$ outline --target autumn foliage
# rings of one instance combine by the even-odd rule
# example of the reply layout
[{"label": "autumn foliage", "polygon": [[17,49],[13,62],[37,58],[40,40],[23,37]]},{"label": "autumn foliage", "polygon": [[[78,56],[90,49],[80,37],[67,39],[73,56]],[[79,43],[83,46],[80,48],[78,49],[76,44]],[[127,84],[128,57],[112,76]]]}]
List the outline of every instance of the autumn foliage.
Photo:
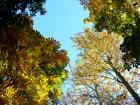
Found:
[{"label": "autumn foliage", "polygon": [[[38,11],[43,12],[43,7],[40,7],[44,4],[45,0],[41,1],[36,1],[32,2],[29,0],[25,2],[13,0],[13,4],[10,4],[10,1],[2,1],[0,4],[1,5],[3,4],[2,8],[0,7],[0,15],[2,20],[0,30],[0,105],[46,105],[49,101],[53,104],[56,103],[61,96],[62,92],[61,86],[63,82],[67,77],[67,72],[65,69],[69,61],[66,50],[60,50],[60,43],[52,38],[46,38],[41,35],[38,31],[34,30],[32,26],[33,24],[32,18],[30,14],[26,13],[26,9],[27,7],[34,16]],[[6,20],[10,18],[8,18],[8,13],[12,13],[12,16],[11,20]],[[18,15],[17,10],[22,10]],[[4,16],[7,9],[7,14],[4,18]],[[9,4],[11,7],[6,8]],[[3,12],[1,11],[3,7]]]},{"label": "autumn foliage", "polygon": [[[87,28],[82,32],[77,34],[73,39],[76,46],[80,52],[79,57],[77,61],[76,67],[74,68],[73,77],[73,83],[76,89],[76,95],[72,98],[76,103],[81,104],[96,104],[103,105],[105,104],[110,105],[115,104],[119,105],[130,104],[129,102],[140,105],[139,86],[139,71],[140,45],[139,41],[140,37],[140,28],[139,24],[140,16],[140,0],[80,0],[85,9],[89,9],[89,17],[83,20],[85,24],[92,23],[94,27]],[[71,92],[71,97],[75,95]],[[70,90],[75,91],[74,88]],[[133,98],[133,101],[130,99]]]}]

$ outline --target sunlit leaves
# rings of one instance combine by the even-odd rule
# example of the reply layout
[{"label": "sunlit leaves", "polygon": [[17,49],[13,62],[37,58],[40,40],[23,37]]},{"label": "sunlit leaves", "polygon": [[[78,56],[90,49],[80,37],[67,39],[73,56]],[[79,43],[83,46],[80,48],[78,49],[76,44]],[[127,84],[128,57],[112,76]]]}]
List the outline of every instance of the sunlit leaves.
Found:
[{"label": "sunlit leaves", "polygon": [[[114,33],[109,34],[105,29],[101,32],[96,32],[95,30],[91,29],[87,29],[82,33],[78,33],[73,39],[77,48],[81,51],[80,52],[79,58],[76,65],[75,71],[73,72],[74,76],[74,85],[83,91],[84,91],[83,87],[87,87],[90,90],[86,90],[88,95],[89,95],[91,89],[94,94],[92,98],[93,102],[102,103],[109,103],[124,104],[122,99],[116,97],[123,96],[124,98],[124,94],[128,91],[125,89],[122,81],[114,71],[114,69],[118,70],[125,79],[130,83],[134,90],[138,90],[136,89],[140,86],[137,85],[138,81],[133,84],[133,82],[138,80],[137,76],[132,74],[128,73],[123,66],[124,62],[122,61],[122,57],[123,55],[119,48],[121,40],[122,42],[122,37]],[[80,93],[78,97],[82,97]],[[93,98],[97,96],[99,98],[95,99],[97,98]],[[127,97],[128,100],[131,97]],[[88,98],[88,101],[90,101],[90,98]]]},{"label": "sunlit leaves", "polygon": [[[67,73],[65,69],[66,66],[69,61],[66,51],[60,49],[60,43],[55,40],[52,38],[45,38],[41,36],[39,32],[35,31],[30,27],[20,27],[20,30],[18,27],[12,26],[5,29],[8,31],[2,30],[0,31],[4,34],[0,37],[5,37],[5,39],[4,40],[0,40],[1,47],[0,58],[0,72],[1,76],[0,78],[1,82],[0,85],[2,91],[4,91],[0,93],[1,101],[3,98],[3,101],[9,104],[16,104],[14,105],[25,104],[44,105],[50,99],[57,101],[61,96],[62,93],[61,86],[63,82],[66,78],[67,77]],[[50,97],[50,91],[52,95],[53,93],[53,97]],[[9,41],[13,39],[15,41]],[[16,35],[12,35],[15,34],[16,32]],[[5,45],[6,47],[3,46]]]},{"label": "sunlit leaves", "polygon": [[[124,1],[110,0],[105,1],[103,0],[90,0],[90,2],[88,6],[87,6],[90,12],[89,18],[88,20],[92,22],[94,22],[95,26],[95,27],[98,31],[102,31],[104,29],[108,30],[110,32],[116,32],[123,35],[131,34],[130,32],[126,32],[133,29],[131,29],[135,24],[135,16],[136,10],[133,8],[135,8],[131,2]],[[125,13],[125,21],[124,18],[122,20],[122,16],[123,18]],[[129,30],[126,29],[129,27]]]},{"label": "sunlit leaves", "polygon": [[114,63],[115,64],[122,63],[118,60],[120,60],[121,54],[120,56],[121,53],[118,47],[119,45],[117,40],[114,40],[113,35],[111,35],[106,32],[102,32],[98,34],[95,33],[91,30],[86,30],[85,33],[82,33],[76,36],[74,40],[76,43],[77,47],[81,50],[82,50],[81,55],[82,55],[81,57],[82,61],[84,64],[83,68],[87,66],[88,69],[88,65],[90,67],[92,67],[97,70],[94,71],[98,72],[96,71],[102,72],[99,70],[106,68],[108,68],[108,65],[106,61],[110,58]]},{"label": "sunlit leaves", "polygon": [[[124,54],[123,59],[125,63],[124,67],[126,68],[130,68],[131,65],[135,64],[135,67],[138,67],[139,63],[139,54],[140,56],[139,49],[139,41],[136,40],[139,40],[139,17],[140,1],[138,0],[81,0],[84,2],[88,3],[88,5],[86,5],[86,9],[87,7],[90,13],[89,16],[89,18],[84,20],[84,22],[93,22],[95,30],[100,32],[105,29],[106,30],[110,33],[116,33],[122,36],[123,36],[124,40],[120,48]],[[136,59],[135,60],[135,61],[132,60]],[[85,5],[84,3],[83,5]]]}]

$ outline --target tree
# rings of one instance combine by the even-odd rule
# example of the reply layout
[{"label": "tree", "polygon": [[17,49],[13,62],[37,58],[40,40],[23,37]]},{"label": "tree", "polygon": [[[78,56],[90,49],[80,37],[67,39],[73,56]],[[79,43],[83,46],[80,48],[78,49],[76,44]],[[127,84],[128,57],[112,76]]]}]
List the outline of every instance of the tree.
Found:
[{"label": "tree", "polygon": [[[133,98],[129,96],[128,93],[122,86],[120,87],[116,85],[115,81],[110,80],[110,83],[109,81],[105,83],[101,82],[99,82],[101,79],[99,81],[99,77],[98,80],[98,85],[95,85],[95,79],[94,81],[87,79],[85,79],[86,78],[85,76],[81,76],[84,74],[81,75],[77,75],[76,77],[74,75],[74,82],[72,86],[68,89],[67,93],[63,95],[61,99],[59,100],[59,104],[62,105],[78,105],[76,104],[85,105],[97,105],[95,104],[104,105],[104,104],[111,105],[122,105],[127,104],[134,103],[134,100],[130,99]],[[79,72],[81,70],[78,70],[75,72]],[[87,78],[89,77],[87,75]],[[81,78],[79,79],[77,78]]]},{"label": "tree", "polygon": [[50,99],[52,103],[58,102],[57,101],[60,97],[62,93],[61,86],[63,82],[67,76],[67,72],[65,69],[66,66],[69,61],[66,51],[60,49],[60,43],[55,40],[52,38],[45,38],[37,31],[33,30],[32,25],[33,24],[27,24],[26,27],[19,27],[15,25],[12,26],[12,25],[6,28],[1,28],[0,31],[1,35],[0,36],[0,91],[0,104],[3,105],[8,104],[13,105],[22,105],[26,104],[33,105],[45,105]]},{"label": "tree", "polygon": [[[75,71],[74,80],[74,85],[77,90],[73,90],[75,91],[73,92],[76,93],[77,93],[77,95],[75,100],[86,104],[91,104],[95,105],[97,104],[102,105],[106,104],[111,105],[116,104],[118,105],[127,104],[130,98],[128,95],[127,91],[123,86],[118,84],[116,78],[113,74],[109,73],[103,74],[99,76],[97,77],[99,78],[94,78],[94,75],[92,75],[92,70],[86,70],[78,69]],[[87,73],[84,72],[89,72],[89,75],[87,75]],[[113,75],[115,77],[110,77]],[[77,91],[78,91],[78,93],[76,92]]]},{"label": "tree", "polygon": [[[119,48],[120,39],[117,34],[116,36],[114,33],[110,34],[104,31],[105,32],[95,32],[94,30],[86,29],[84,33],[79,33],[76,37],[75,35],[74,41],[76,45],[80,50],[81,51],[80,55],[80,59],[79,59],[77,64],[77,68],[76,68],[79,74],[77,74],[83,78],[88,78],[90,74],[93,79],[91,80],[96,80],[101,79],[102,76],[106,76],[111,73],[111,74],[116,75],[112,77],[121,85],[122,84],[129,92],[138,104],[140,103],[140,98],[136,91],[138,90],[136,88],[138,84],[139,83],[135,84],[136,81],[138,81],[138,77],[137,76],[139,72],[137,69],[131,70],[136,73],[132,74],[130,72],[126,71],[124,67],[123,68],[124,62],[123,64],[122,58],[123,54],[121,52]],[[108,76],[111,77],[112,75]],[[105,79],[106,81],[106,78]]]},{"label": "tree", "polygon": [[63,82],[67,76],[67,72],[65,68],[69,61],[66,50],[60,50],[60,43],[52,38],[45,38],[37,31],[33,29],[32,24],[33,26],[32,16],[35,16],[39,11],[42,16],[46,12],[43,6],[46,0],[1,0],[0,5],[0,62],[0,105],[8,105],[6,104],[14,105],[26,105],[24,104],[33,105],[47,105],[50,100],[53,105],[55,102],[56,104],[62,93],[61,86]]},{"label": "tree", "polygon": [[19,20],[20,17],[24,15],[29,16],[35,16],[37,12],[41,12],[40,13],[42,16],[45,12],[45,10],[43,6],[46,0],[1,0],[0,5],[0,28],[5,27],[3,26],[7,26],[11,24],[15,24],[16,21]]},{"label": "tree", "polygon": [[101,30],[105,29],[110,33],[112,33],[113,32],[123,36],[124,40],[121,46],[120,47],[121,51],[124,53],[123,57],[124,63],[125,61],[124,67],[128,69],[128,71],[131,67],[131,65],[135,66],[136,68],[140,64],[139,60],[140,56],[140,45],[139,41],[140,37],[139,32],[140,34],[139,24],[140,4],[139,6],[140,2],[139,0],[81,0],[82,3],[90,12],[89,18],[88,18],[83,21],[88,21],[93,22],[94,26],[95,24],[95,29],[98,31],[103,31]]}]

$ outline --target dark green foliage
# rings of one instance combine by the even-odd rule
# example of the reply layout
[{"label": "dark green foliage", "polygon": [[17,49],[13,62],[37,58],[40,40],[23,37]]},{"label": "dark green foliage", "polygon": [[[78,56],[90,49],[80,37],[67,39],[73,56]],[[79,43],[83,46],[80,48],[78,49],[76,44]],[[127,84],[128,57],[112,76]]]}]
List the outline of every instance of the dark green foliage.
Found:
[{"label": "dark green foliage", "polygon": [[138,15],[136,21],[136,25],[133,29],[132,34],[131,36],[124,37],[124,40],[121,46],[120,47],[122,51],[123,52],[124,52],[123,60],[125,61],[125,66],[128,67],[132,65],[132,63],[134,67],[138,67],[138,66],[140,63],[140,19]]},{"label": "dark green foliage", "polygon": [[40,13],[42,16],[45,12],[45,10],[43,6],[46,0],[1,0],[0,3],[0,28],[1,28],[5,26],[9,26],[7,25],[13,24],[22,16],[24,15],[29,16],[35,16],[37,12],[41,12]]}]

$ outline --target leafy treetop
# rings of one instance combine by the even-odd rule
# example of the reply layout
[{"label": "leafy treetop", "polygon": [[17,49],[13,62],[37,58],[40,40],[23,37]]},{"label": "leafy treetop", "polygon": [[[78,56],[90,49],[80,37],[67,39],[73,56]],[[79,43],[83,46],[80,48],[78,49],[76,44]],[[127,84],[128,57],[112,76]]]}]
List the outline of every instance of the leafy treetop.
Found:
[{"label": "leafy treetop", "polygon": [[105,29],[106,30],[110,33],[117,33],[118,35],[122,35],[124,39],[121,46],[120,47],[121,50],[124,54],[123,59],[125,63],[124,67],[125,66],[128,70],[131,68],[131,64],[132,65],[137,68],[140,63],[140,46],[139,42],[140,38],[139,32],[140,33],[139,27],[140,13],[140,1],[138,0],[81,0],[83,3],[83,1],[86,2],[87,5],[85,6],[89,9],[90,13],[89,18],[88,18],[83,21],[88,22],[86,21],[92,22],[94,23],[94,27],[96,30],[97,31],[101,31]]},{"label": "leafy treetop", "polygon": [[12,24],[17,21],[18,18],[23,15],[30,16],[35,16],[37,12],[40,12],[41,16],[42,15],[46,12],[44,7],[43,6],[46,0],[1,0],[0,5],[0,28],[1,28],[10,24]]},{"label": "leafy treetop", "polygon": [[0,30],[1,35],[0,46],[0,86],[1,90],[0,95],[0,104],[2,105],[9,104],[22,105],[26,104],[39,105],[43,105],[47,104],[48,100],[52,100],[53,103],[57,101],[60,97],[62,93],[61,86],[63,82],[67,76],[67,72],[65,69],[66,66],[69,61],[66,51],[60,49],[60,45],[57,41],[52,38],[45,38],[38,32],[34,30],[30,26],[26,27],[20,27],[12,26]]}]

